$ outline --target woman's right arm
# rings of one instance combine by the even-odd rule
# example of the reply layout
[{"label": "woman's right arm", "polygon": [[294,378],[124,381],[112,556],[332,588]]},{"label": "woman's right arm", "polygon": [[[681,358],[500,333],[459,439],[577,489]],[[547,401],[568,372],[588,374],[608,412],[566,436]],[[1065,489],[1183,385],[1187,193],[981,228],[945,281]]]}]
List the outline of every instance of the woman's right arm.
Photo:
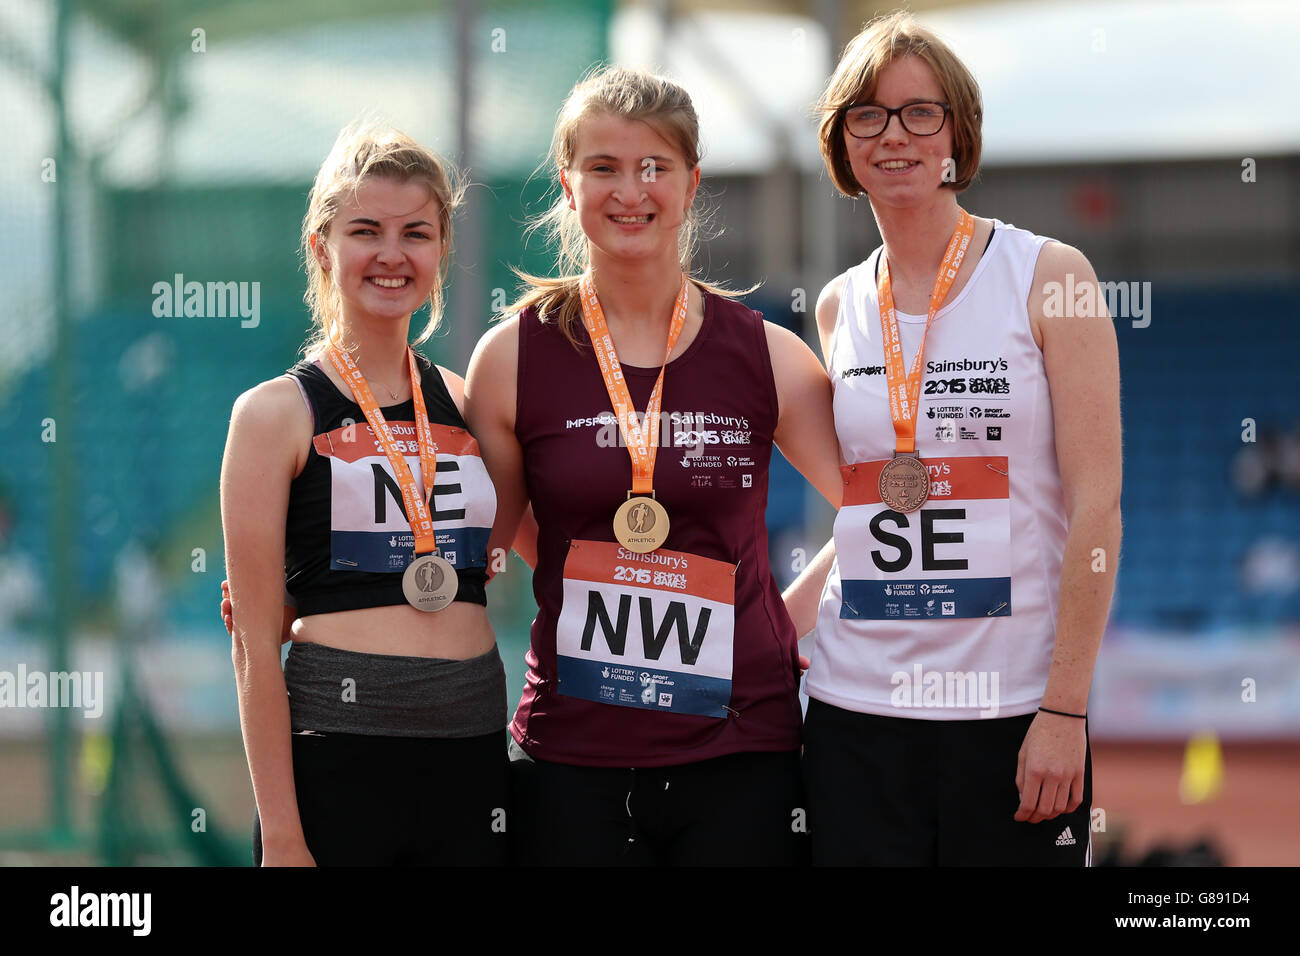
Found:
[{"label": "woman's right arm", "polygon": [[507,552],[513,548],[532,567],[536,562],[536,522],[532,520],[524,473],[522,450],[515,433],[518,358],[519,318],[515,316],[490,329],[480,340],[470,361],[465,384],[465,419],[479,446],[482,459],[495,488],[497,503],[496,515],[488,546],[489,556]]},{"label": "woman's right arm", "polygon": [[[801,639],[815,628],[821,593],[835,555],[834,538],[828,541],[783,594],[788,611]],[[830,351],[832,335],[839,309],[845,274],[841,274],[830,281],[821,291],[815,310],[819,338],[826,366],[830,368]]]},{"label": "woman's right arm", "polygon": [[280,657],[284,586],[285,529],[290,485],[297,470],[297,451],[311,442],[311,427],[296,386],[286,378],[264,383],[238,397],[234,405],[221,473],[221,507],[227,570],[236,625],[231,642],[241,727],[262,833],[263,865],[313,865],[299,818],[293,776],[289,706]]}]

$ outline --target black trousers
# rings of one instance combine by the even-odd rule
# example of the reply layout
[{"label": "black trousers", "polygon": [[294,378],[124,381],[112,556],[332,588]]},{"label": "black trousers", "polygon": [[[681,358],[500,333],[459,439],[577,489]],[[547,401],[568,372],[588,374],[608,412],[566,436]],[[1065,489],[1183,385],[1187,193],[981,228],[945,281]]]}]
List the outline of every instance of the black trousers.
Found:
[{"label": "black trousers", "polygon": [[[293,734],[294,777],[299,813],[308,847],[318,866],[500,866],[508,860],[509,765],[505,730],[470,738],[414,738],[345,734]],[[262,865],[260,820],[254,818],[254,863]]]},{"label": "black trousers", "polygon": [[1036,824],[1013,820],[1020,801],[1015,783],[1019,750],[1035,714],[984,720],[930,720],[862,714],[810,699],[805,724],[804,770],[813,865],[940,866],[1083,866],[1089,863],[1092,784],[1090,745],[1086,750],[1083,798],[1079,809]]},{"label": "black trousers", "polygon": [[511,823],[513,854],[520,865],[567,866],[792,866],[808,864],[807,833],[798,752],[744,752],[676,766],[653,768],[595,768],[533,760],[511,739],[512,787],[515,805]]}]

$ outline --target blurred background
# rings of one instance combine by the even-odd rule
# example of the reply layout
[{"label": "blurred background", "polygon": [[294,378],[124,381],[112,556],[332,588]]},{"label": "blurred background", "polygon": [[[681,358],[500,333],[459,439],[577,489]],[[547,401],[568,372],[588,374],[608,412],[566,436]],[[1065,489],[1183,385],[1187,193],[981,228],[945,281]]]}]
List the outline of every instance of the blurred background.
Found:
[{"label": "blurred background", "polygon": [[[296,246],[309,185],[340,127],[364,112],[377,114],[467,168],[475,185],[457,231],[446,325],[423,351],[460,371],[492,314],[517,291],[509,266],[548,271],[549,251],[521,227],[548,205],[549,173],[540,173],[558,106],[581,72],[602,60],[665,71],[691,91],[703,122],[705,183],[717,232],[700,255],[699,272],[741,286],[763,282],[747,302],[815,343],[811,310],[821,286],[879,244],[868,204],[836,196],[821,166],[810,109],[846,41],[888,4],[847,0],[510,3],[414,0],[7,0],[0,9],[0,448],[0,677],[74,671],[87,675],[85,707],[41,707],[21,694],[0,706],[0,864],[249,864],[253,801],[239,733],[229,640],[216,615],[224,566],[217,481],[231,405],[237,394],[293,365],[308,326]],[[1300,864],[1300,820],[1292,811],[1300,776],[1300,250],[1300,8],[1289,2],[917,2],[910,8],[953,46],[982,84],[986,113],[982,175],[961,200],[966,209],[1080,246],[1103,279],[1133,294],[1116,319],[1123,385],[1125,535],[1116,596],[1092,694],[1095,860],[1122,864]],[[831,513],[783,460],[774,463],[769,515],[773,569],[785,585],[829,536]],[[513,696],[522,685],[532,601],[528,569],[514,557],[490,597]],[[172,290],[189,282],[234,284],[244,310],[172,310]]]}]

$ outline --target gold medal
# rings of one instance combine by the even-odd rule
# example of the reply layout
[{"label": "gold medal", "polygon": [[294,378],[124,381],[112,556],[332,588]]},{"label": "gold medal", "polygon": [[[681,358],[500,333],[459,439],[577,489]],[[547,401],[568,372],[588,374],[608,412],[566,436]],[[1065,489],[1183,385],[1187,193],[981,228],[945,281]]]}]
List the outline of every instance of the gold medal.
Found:
[{"label": "gold medal", "polygon": [[622,546],[637,553],[648,553],[662,546],[668,535],[670,523],[667,511],[655,498],[643,496],[635,496],[629,491],[629,497],[617,511],[613,523],[614,534]]},{"label": "gold medal", "polygon": [[886,462],[880,473],[878,487],[881,500],[892,510],[901,513],[908,513],[917,509],[927,500],[929,492],[929,477],[925,467],[915,455],[897,454],[894,458]]},{"label": "gold medal", "polygon": [[407,567],[403,575],[402,584],[403,594],[410,605],[421,611],[435,612],[445,609],[453,600],[458,590],[458,579],[455,569],[447,560],[436,554],[418,555]]}]

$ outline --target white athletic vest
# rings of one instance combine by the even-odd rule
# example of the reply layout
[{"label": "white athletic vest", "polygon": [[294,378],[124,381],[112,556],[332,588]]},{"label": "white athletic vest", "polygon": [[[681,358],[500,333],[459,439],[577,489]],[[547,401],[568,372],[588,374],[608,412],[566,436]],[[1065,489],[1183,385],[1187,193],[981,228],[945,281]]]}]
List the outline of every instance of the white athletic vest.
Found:
[{"label": "white athletic vest", "polygon": [[[845,462],[858,465],[834,525],[837,558],[824,585],[806,689],[811,697],[856,712],[925,719],[972,719],[1023,715],[1038,708],[1046,684],[1054,642],[1059,578],[1067,529],[1055,449],[1052,406],[1041,353],[1033,338],[1026,306],[1038,254],[1047,239],[996,221],[993,238],[964,289],[938,312],[926,342],[916,438],[917,451],[931,475],[931,496],[917,511],[901,516],[880,502],[875,476],[894,448],[877,301],[876,270],[881,249],[847,272],[831,344],[830,366],[836,427]],[[924,330],[926,317],[898,313],[906,369],[910,368]]]}]

